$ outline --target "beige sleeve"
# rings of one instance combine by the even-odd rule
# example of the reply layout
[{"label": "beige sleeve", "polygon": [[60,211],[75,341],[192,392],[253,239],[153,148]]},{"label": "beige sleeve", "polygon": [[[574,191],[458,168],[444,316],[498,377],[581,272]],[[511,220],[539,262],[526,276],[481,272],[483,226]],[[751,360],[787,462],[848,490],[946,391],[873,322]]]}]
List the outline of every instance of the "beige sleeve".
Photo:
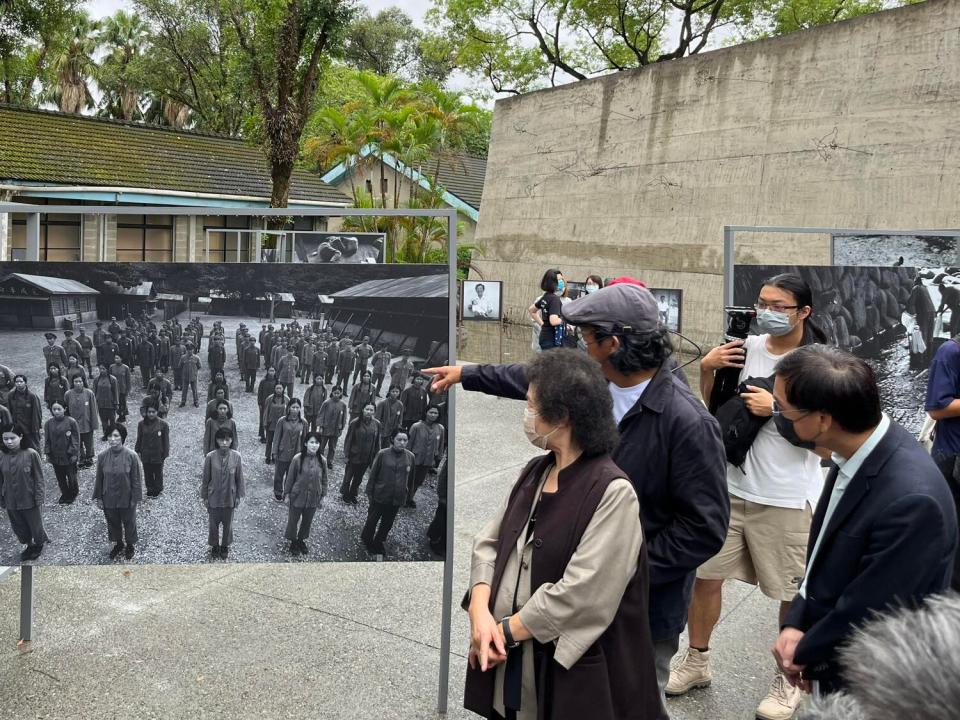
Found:
[{"label": "beige sleeve", "polygon": [[609,484],[560,581],[541,585],[519,612],[521,622],[540,643],[556,641],[555,660],[568,670],[602,634],[612,621],[619,607],[624,591],[636,572],[642,539],[638,500],[632,485],[627,479],[618,479]]},{"label": "beige sleeve", "polygon": [[492,584],[497,554],[500,527],[509,499],[509,493],[501,503],[497,511],[474,538],[472,552],[470,589],[479,583]]}]

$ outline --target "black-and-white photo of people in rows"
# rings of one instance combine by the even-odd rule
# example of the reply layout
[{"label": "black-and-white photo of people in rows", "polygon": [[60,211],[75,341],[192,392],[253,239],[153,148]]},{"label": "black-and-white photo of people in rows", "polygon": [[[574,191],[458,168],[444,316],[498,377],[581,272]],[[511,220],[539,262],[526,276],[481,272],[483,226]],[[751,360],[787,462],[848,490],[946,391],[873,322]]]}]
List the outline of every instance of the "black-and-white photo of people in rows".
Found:
[{"label": "black-and-white photo of people in rows", "polygon": [[355,265],[43,263],[0,264],[0,510],[0,564],[74,565],[119,562],[159,563],[396,560],[443,559],[446,530],[446,449],[449,442],[446,396],[430,394],[421,367],[448,363],[448,277],[445,265]]}]

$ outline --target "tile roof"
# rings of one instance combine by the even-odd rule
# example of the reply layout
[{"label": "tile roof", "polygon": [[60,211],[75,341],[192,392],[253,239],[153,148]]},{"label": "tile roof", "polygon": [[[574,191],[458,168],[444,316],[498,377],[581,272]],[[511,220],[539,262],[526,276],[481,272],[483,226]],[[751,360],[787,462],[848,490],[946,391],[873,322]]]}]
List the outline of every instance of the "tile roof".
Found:
[{"label": "tile roof", "polygon": [[[67,185],[122,187],[203,193],[226,196],[250,196],[269,199],[271,188],[269,165],[261,150],[238,139],[216,134],[178,130],[163,127],[0,105],[0,179]],[[349,196],[323,182],[317,174],[298,168],[291,178],[290,199],[351,205]]]},{"label": "tile roof", "polygon": [[449,288],[448,276],[443,274],[425,276],[371,280],[332,294],[333,298],[377,297],[384,298],[436,298],[447,297]]},{"label": "tile roof", "polygon": [[[441,157],[438,181],[442,187],[474,208],[479,210],[483,192],[487,160],[483,158],[460,154]],[[424,172],[432,176],[437,169],[437,158],[433,157],[422,166]]]},{"label": "tile roof", "polygon": [[3,278],[5,280],[12,277],[34,286],[46,292],[53,294],[100,294],[98,291],[83,284],[77,281],[46,276],[42,276],[19,273],[12,273]]}]

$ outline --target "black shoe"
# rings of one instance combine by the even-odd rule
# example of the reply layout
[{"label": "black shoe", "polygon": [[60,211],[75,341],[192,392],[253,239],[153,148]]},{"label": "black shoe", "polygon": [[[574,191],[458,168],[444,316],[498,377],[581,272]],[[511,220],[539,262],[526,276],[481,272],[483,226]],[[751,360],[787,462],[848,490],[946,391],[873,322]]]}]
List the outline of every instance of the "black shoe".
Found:
[{"label": "black shoe", "polygon": [[368,553],[375,554],[375,547],[372,541],[361,538],[361,541]]},{"label": "black shoe", "polygon": [[224,545],[225,546],[220,546],[220,550],[219,555],[222,560],[226,560],[228,557],[229,547]]},{"label": "black shoe", "polygon": [[133,558],[135,553],[135,548],[133,544],[128,544],[125,549],[124,554],[125,559],[129,560]]},{"label": "black shoe", "polygon": [[308,554],[308,548],[304,540],[299,540],[298,543],[299,550],[302,555]]},{"label": "black shoe", "polygon": [[158,496],[159,494],[158,492],[150,491],[146,492],[147,497],[154,498]]},{"label": "black shoe", "polygon": [[29,551],[28,560],[35,560],[40,557],[43,549],[43,543],[38,545],[28,546],[27,550]]},{"label": "black shoe", "polygon": [[414,500],[410,499],[404,505],[408,508],[417,508],[416,504]]},{"label": "black shoe", "polygon": [[111,560],[115,559],[123,552],[125,547],[123,542],[118,542],[113,548],[110,552],[109,556]]},{"label": "black shoe", "polygon": [[29,561],[32,551],[32,546],[28,545],[20,554],[20,560],[24,562]]},{"label": "black shoe", "polygon": [[218,559],[220,552],[220,545],[211,546],[210,551],[211,559]]},{"label": "black shoe", "polygon": [[289,548],[290,552],[293,556],[298,556],[301,552],[300,547],[298,541],[292,541]]},{"label": "black shoe", "polygon": [[328,469],[333,469],[333,463],[332,461],[328,461],[327,465]]},{"label": "black shoe", "polygon": [[383,543],[374,543],[373,548],[374,548],[373,553],[379,555],[385,555],[385,547]]},{"label": "black shoe", "polygon": [[179,408],[181,408],[185,407],[185,403],[181,403],[180,405],[179,403]]},{"label": "black shoe", "polygon": [[197,408],[199,407],[199,404],[198,403],[194,403],[194,407]]},{"label": "black shoe", "polygon": [[71,501],[68,497],[67,495],[61,495],[59,499],[58,500],[58,504],[69,504]]},{"label": "black shoe", "polygon": [[266,444],[266,440],[264,437],[260,437],[259,440],[261,444]]},{"label": "black shoe", "polygon": [[279,503],[283,503],[283,496],[284,495],[275,493],[274,496],[275,501]]}]

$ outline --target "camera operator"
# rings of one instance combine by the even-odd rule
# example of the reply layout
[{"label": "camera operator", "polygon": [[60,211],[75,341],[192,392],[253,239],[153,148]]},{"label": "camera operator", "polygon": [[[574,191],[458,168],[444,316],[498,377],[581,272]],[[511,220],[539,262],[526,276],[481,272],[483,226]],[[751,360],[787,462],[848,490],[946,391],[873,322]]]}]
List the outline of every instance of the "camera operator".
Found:
[{"label": "camera operator", "polygon": [[[723,549],[698,570],[688,621],[689,645],[672,671],[666,689],[667,695],[681,695],[693,688],[710,685],[709,648],[711,634],[720,617],[723,581],[731,577],[758,586],[765,595],[780,603],[780,625],[804,575],[807,542],[814,505],[824,483],[817,455],[785,440],[773,422],[763,422],[741,468],[727,462],[726,473],[731,505],[730,525]],[[725,368],[740,368],[740,383],[747,383],[746,390],[740,397],[750,414],[761,419],[773,417],[773,396],[768,390],[749,384],[751,378],[771,386],[769,382],[780,359],[802,345],[826,341],[822,332],[811,323],[812,295],[810,287],[796,274],[781,274],[764,282],[756,303],[757,325],[762,334],[727,343],[714,349],[701,361],[701,391],[704,398],[710,398],[716,371]],[[789,720],[800,704],[802,694],[777,670],[768,693],[757,708],[757,717],[766,720]]]}]

